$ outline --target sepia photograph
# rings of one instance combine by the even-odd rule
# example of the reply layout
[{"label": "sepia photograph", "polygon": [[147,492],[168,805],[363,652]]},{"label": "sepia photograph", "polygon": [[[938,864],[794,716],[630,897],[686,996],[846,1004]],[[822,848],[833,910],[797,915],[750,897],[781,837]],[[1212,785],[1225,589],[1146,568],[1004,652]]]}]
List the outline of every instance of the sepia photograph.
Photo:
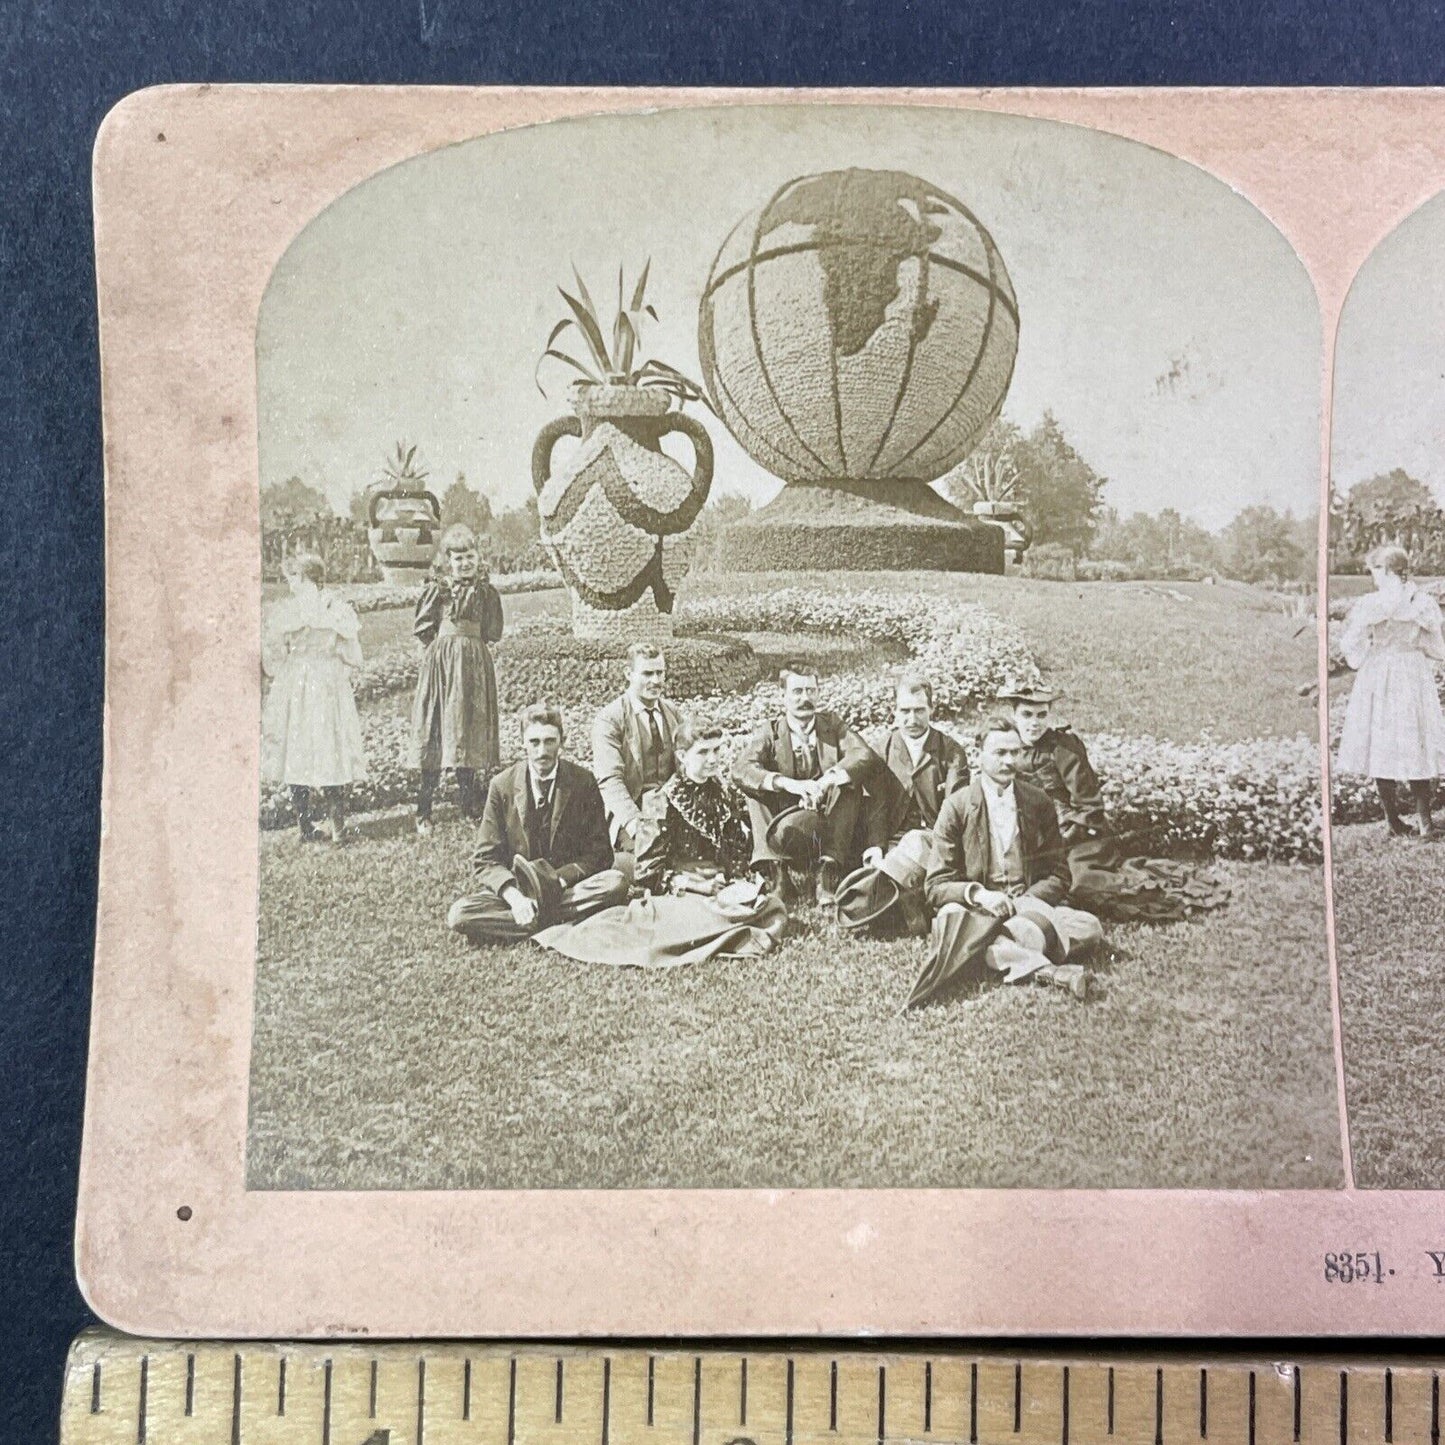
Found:
[{"label": "sepia photograph", "polygon": [[1333,404],[1329,637],[1334,917],[1339,966],[1342,1038],[1354,1173],[1360,1187],[1437,1190],[1445,1184],[1445,1123],[1438,1103],[1445,1077],[1438,1025],[1445,999],[1439,963],[1445,948],[1445,817],[1438,785],[1445,772],[1445,648],[1440,604],[1445,594],[1445,297],[1434,274],[1445,234],[1445,196],[1427,202],[1382,241],[1357,272],[1342,314],[1337,345]]},{"label": "sepia photograph", "polygon": [[[1404,928],[1423,970],[1436,944],[1407,910],[1430,891],[1431,788],[1445,744],[1434,670],[1445,655],[1430,574],[1436,505],[1425,405],[1395,405],[1393,434],[1361,382],[1358,438],[1336,437],[1330,696],[1318,687],[1321,322],[1309,273],[1269,219],[1225,183],[1164,152],[1078,125],[980,112],[810,104],[570,118],[465,141],[383,169],[316,213],[275,265],[256,323],[262,672],[259,892],[246,1158],[250,1190],[1038,1188],[1337,1189],[1344,1184],[1327,944],[1319,706],[1330,706],[1342,981],[1351,1108],[1400,1121],[1392,999],[1348,984],[1386,930]],[[1355,287],[1341,332],[1339,390],[1409,323],[1430,386],[1428,336],[1440,334],[1393,237]],[[1423,1102],[1415,1137],[1379,1137],[1376,1181],[1442,1141]]]}]

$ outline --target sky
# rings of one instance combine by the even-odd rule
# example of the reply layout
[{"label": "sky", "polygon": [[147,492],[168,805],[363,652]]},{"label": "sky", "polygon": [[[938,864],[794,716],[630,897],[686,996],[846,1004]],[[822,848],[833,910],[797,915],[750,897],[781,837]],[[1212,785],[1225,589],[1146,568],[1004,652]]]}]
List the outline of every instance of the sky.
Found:
[{"label": "sky", "polygon": [[[344,509],[351,492],[373,480],[397,439],[413,441],[440,489],[461,472],[499,508],[518,505],[529,492],[532,439],[547,420],[566,411],[564,371],[544,369],[545,398],[532,376],[575,263],[600,301],[624,262],[630,278],[651,257],[649,295],[662,318],[649,337],[651,351],[697,378],[697,306],[714,254],[732,225],[790,177],[849,166],[907,170],[962,199],[992,233],[1013,281],[1022,317],[1019,354],[1004,413],[1028,428],[1051,408],[1078,450],[1109,482],[1105,499],[1123,513],[1172,507],[1214,529],[1254,502],[1310,513],[1318,506],[1319,318],[1312,285],[1289,245],[1254,207],[1207,173],[1139,144],[1061,123],[948,110],[814,106],[730,108],[565,120],[463,142],[386,169],[333,202],[298,235],[272,274],[257,327],[261,483],[299,476]],[[781,487],[706,414],[718,450],[714,489],[766,501]]]},{"label": "sky", "polygon": [[1340,490],[1399,466],[1428,485],[1445,506],[1445,284],[1440,265],[1445,252],[1445,195],[1427,202],[1380,243],[1360,269],[1345,302],[1338,334],[1332,426],[1332,475]]}]

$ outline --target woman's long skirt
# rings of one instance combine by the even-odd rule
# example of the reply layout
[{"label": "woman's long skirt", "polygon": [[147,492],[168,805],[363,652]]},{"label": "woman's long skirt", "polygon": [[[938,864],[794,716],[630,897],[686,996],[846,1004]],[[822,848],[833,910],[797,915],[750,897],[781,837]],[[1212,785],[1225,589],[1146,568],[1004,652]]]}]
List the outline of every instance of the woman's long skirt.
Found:
[{"label": "woman's long skirt", "polygon": [[479,639],[457,634],[443,634],[430,643],[423,654],[413,704],[410,767],[426,771],[461,768],[485,774],[496,771],[500,761],[497,683],[488,646]]}]

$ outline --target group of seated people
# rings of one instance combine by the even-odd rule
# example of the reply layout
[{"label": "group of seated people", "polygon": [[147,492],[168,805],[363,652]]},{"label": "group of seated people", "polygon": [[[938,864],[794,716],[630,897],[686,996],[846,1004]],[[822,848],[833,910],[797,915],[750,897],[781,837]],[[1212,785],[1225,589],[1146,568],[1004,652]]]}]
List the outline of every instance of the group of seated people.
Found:
[{"label": "group of seated people", "polygon": [[1103,936],[1099,919],[1071,898],[1073,853],[1095,870],[1109,831],[1097,780],[1080,739],[1049,717],[1054,694],[1034,687],[1005,687],[979,735],[979,774],[972,776],[964,746],[932,724],[932,687],[923,675],[907,672],[897,681],[894,725],[877,752],[842,718],[817,706],[818,678],[802,670],[782,673],[782,714],[756,728],[730,765],[723,730],[694,720],[665,698],[666,660],[661,647],[639,643],[629,650],[626,690],[594,718],[591,771],[562,756],[566,736],[560,711],[539,702],[521,715],[524,758],[499,772],[490,783],[474,853],[472,890],[452,905],[447,922],[473,942],[531,939],[584,961],[660,966],[768,951],[781,934],[790,909],[813,899],[851,930],[932,937],[927,960],[909,1002],[919,1002],[966,980],[1043,981],[1084,997],[1090,977],[1079,961]]}]

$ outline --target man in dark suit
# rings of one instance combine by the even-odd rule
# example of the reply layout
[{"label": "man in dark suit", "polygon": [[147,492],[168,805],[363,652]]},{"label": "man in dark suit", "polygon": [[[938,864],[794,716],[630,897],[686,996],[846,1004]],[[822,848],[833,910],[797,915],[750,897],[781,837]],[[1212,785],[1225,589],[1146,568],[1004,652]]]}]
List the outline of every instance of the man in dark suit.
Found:
[{"label": "man in dark suit", "polygon": [[521,730],[526,757],[492,778],[472,859],[474,889],[451,905],[447,925],[474,942],[519,940],[553,923],[573,921],[625,900],[628,888],[625,876],[612,867],[613,854],[601,792],[590,771],[560,757],[564,734],[560,711],[546,704],[533,704],[523,713]]},{"label": "man in dark suit", "polygon": [[810,875],[816,867],[816,894],[819,904],[832,905],[843,869],[856,859],[864,789],[882,767],[879,758],[837,714],[816,708],[817,678],[812,674],[790,670],[782,673],[784,716],[756,728],[732,767],[735,780],[748,798],[754,841],[754,861],[779,877],[780,884],[793,881],[787,873]]},{"label": "man in dark suit", "polygon": [[646,803],[676,771],[673,742],[680,719],[676,708],[662,696],[667,673],[663,649],[652,643],[634,643],[629,649],[626,691],[596,714],[592,731],[592,767],[601,791],[619,863],[629,862],[640,850],[637,831],[645,826]]},{"label": "man in dark suit", "polygon": [[1016,779],[1023,743],[1011,718],[988,721],[980,738],[980,775],[942,804],[934,830],[933,849],[924,884],[928,905],[935,910],[930,957],[919,983],[929,980],[928,994],[981,964],[1010,982],[1031,978],[1059,984],[1081,997],[1087,992],[1088,974],[1072,959],[1098,944],[1103,934],[1097,917],[1065,905],[1071,880],[1066,854],[1052,801],[1042,791]]},{"label": "man in dark suit", "polygon": [[895,725],[882,746],[883,769],[878,771],[878,784],[874,788],[864,863],[876,866],[891,847],[897,846],[908,833],[932,830],[944,800],[969,782],[970,771],[964,746],[931,724],[932,685],[921,673],[906,673],[898,680],[895,697]]}]

